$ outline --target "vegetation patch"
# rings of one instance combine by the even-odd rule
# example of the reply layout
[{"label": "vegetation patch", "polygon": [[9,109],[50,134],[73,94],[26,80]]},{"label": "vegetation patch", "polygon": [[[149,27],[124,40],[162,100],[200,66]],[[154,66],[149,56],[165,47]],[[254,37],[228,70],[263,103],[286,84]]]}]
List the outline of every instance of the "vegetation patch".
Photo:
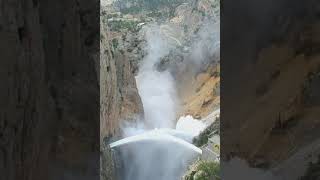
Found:
[{"label": "vegetation patch", "polygon": [[109,26],[111,31],[115,31],[119,32],[124,29],[126,29],[130,31],[135,31],[139,30],[136,28],[138,28],[137,26],[138,22],[133,21],[119,20],[118,21],[114,21],[108,22]]},{"label": "vegetation patch", "polygon": [[220,165],[218,162],[210,161],[198,161],[196,164],[194,169],[188,172],[190,172],[188,175],[184,176],[184,180],[219,180],[221,179],[220,174]]},{"label": "vegetation patch", "polygon": [[171,9],[175,9],[175,7],[181,4],[185,0],[117,0],[114,2],[116,7],[118,7],[123,14],[136,14],[144,10],[148,10],[146,11],[153,10],[158,10],[161,8],[167,7]]},{"label": "vegetation patch", "polygon": [[117,48],[119,44],[117,39],[113,39],[112,42],[112,46],[115,48],[113,49],[117,49]]}]

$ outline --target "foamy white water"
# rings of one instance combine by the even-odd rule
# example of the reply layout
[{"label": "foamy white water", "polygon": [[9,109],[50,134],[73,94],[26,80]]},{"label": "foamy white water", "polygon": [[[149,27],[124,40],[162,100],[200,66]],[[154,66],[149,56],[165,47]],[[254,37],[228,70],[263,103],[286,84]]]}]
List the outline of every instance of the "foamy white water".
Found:
[{"label": "foamy white water", "polygon": [[156,128],[174,128],[174,122],[176,114],[176,93],[174,84],[174,80],[169,72],[159,72],[152,69],[149,69],[145,71],[140,73],[136,76],[137,85],[142,102],[144,108],[146,125],[151,129]]},{"label": "foamy white water", "polygon": [[191,115],[187,115],[187,116],[180,117],[176,125],[176,129],[182,131],[191,135],[194,137],[200,134],[206,127],[206,125],[202,122],[200,120],[194,119]]},{"label": "foamy white water", "polygon": [[125,138],[110,144],[110,147],[117,153],[118,158],[122,159],[121,166],[120,179],[127,180],[178,180],[187,169],[188,164],[192,162],[202,153],[201,149],[188,142],[183,139],[185,137],[185,133],[170,129],[155,129],[141,134]]}]

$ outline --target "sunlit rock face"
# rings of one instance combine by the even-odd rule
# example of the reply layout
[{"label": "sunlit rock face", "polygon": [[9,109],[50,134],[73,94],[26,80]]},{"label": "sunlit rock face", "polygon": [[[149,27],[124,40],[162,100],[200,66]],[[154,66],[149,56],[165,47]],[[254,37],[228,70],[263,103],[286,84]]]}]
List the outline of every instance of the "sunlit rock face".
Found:
[{"label": "sunlit rock face", "polygon": [[118,163],[118,178],[126,180],[148,180],[152,179],[157,180],[170,179],[179,179],[183,173],[186,171],[188,164],[196,159],[202,152],[200,149],[184,140],[178,137],[185,137],[188,135],[181,132],[173,130],[153,130],[148,132],[134,136],[129,137],[110,144],[117,159],[121,159],[122,161]]}]

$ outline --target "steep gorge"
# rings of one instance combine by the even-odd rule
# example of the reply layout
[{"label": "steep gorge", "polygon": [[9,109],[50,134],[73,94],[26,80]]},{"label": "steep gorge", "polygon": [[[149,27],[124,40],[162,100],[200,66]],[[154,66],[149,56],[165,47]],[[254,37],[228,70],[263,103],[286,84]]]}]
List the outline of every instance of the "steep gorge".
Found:
[{"label": "steep gorge", "polygon": [[[101,94],[103,94],[101,102],[101,134],[101,143],[109,147],[106,143],[119,139],[121,134],[125,138],[111,144],[112,150],[107,152],[118,151],[113,153],[113,159],[128,162],[121,165],[121,162],[114,162],[115,171],[124,171],[119,174],[125,175],[130,172],[132,168],[137,168],[129,175],[129,179],[141,179],[148,177],[154,173],[165,173],[169,179],[179,179],[182,175],[181,170],[163,172],[161,165],[170,166],[176,163],[176,169],[181,160],[188,161],[188,155],[175,160],[181,152],[175,151],[163,156],[161,151],[166,149],[168,151],[180,143],[161,147],[154,146],[162,160],[155,168],[145,171],[151,166],[144,166],[146,159],[133,159],[139,157],[139,151],[132,151],[133,147],[129,142],[134,141],[138,142],[154,138],[161,138],[163,142],[169,142],[177,137],[187,137],[192,123],[200,124],[199,128],[192,129],[193,133],[203,129],[199,119],[211,119],[204,123],[211,123],[215,120],[215,116],[207,116],[219,107],[219,53],[219,42],[219,31],[210,32],[210,28],[220,28],[214,20],[216,11],[212,11],[215,1],[204,1],[191,1],[178,6],[174,11],[173,17],[163,20],[161,15],[167,17],[165,8],[153,13],[160,13],[160,17],[152,17],[146,22],[142,22],[149,14],[142,9],[142,13],[129,12],[124,13],[110,10],[113,4],[102,9],[102,23],[105,29],[109,29],[107,34],[102,34],[101,49],[103,55],[101,65],[101,83],[110,82],[101,86]],[[122,89],[129,87],[140,94],[144,110],[131,108],[122,100],[131,100],[131,104],[141,105],[140,98],[128,98]],[[121,149],[131,145],[131,156]],[[184,129],[174,130],[179,116],[186,116],[179,119],[177,126]],[[123,166],[129,163],[137,163],[128,169]],[[187,99],[188,95],[192,95],[194,100]],[[146,153],[150,151],[145,151],[144,156],[155,155]],[[131,79],[135,74],[137,83]],[[120,113],[123,107],[127,109],[124,113]],[[154,178],[165,178],[157,174]],[[152,149],[151,143],[145,150]],[[182,106],[180,99],[186,99]],[[142,175],[139,167],[145,170]],[[190,144],[193,138],[187,138]],[[187,142],[176,139],[183,144]],[[190,44],[192,37],[195,43]],[[109,161],[113,161],[109,153]],[[101,171],[107,171],[104,166]],[[191,22],[189,16],[194,17]],[[106,32],[103,28],[100,32]],[[199,118],[194,120],[192,116]],[[122,75],[126,72],[128,76]],[[159,127],[159,130],[152,130]],[[120,155],[124,153],[128,155]]]}]

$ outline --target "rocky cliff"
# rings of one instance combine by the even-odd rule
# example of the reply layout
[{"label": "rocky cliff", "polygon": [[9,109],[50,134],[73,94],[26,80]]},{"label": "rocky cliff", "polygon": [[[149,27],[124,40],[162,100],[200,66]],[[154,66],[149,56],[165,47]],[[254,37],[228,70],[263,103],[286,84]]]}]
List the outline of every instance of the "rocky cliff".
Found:
[{"label": "rocky cliff", "polygon": [[110,32],[106,29],[109,28],[102,23],[101,27],[100,54],[100,120],[101,118],[100,125],[101,129],[100,134],[102,138],[119,133],[121,121],[134,120],[137,118],[143,118],[143,112],[142,103],[137,90],[134,76],[132,68],[127,56],[124,52],[115,51],[110,40]]},{"label": "rocky cliff", "polygon": [[[318,77],[320,64],[318,47],[319,43],[319,4],[315,1],[306,1],[302,3],[298,1],[281,1],[277,7],[265,2],[266,11],[257,12],[254,8],[261,6],[256,4],[245,12],[240,8],[226,10],[227,18],[238,19],[231,21],[240,23],[230,24],[226,23],[224,27],[226,32],[224,39],[227,47],[230,47],[230,52],[224,56],[225,77],[222,91],[225,95],[222,101],[226,107],[225,111],[230,113],[223,113],[222,134],[225,139],[223,143],[224,150],[223,155],[231,156],[239,156],[249,161],[253,166],[267,168],[276,166],[294,154],[300,149],[310,144],[320,136],[318,132],[319,126],[319,99],[315,92],[319,91]],[[236,29],[240,32],[248,32],[248,34],[237,34]],[[250,28],[254,29],[255,34],[250,32]],[[248,21],[248,17],[253,17],[252,21]],[[262,29],[271,29],[268,33]],[[263,18],[264,25],[259,24]],[[237,16],[243,13],[248,16]]]},{"label": "rocky cliff", "polygon": [[[110,179],[115,179],[114,168],[114,163],[110,149],[108,147],[108,143],[110,139],[121,135],[120,126],[124,121],[134,121],[139,118],[143,118],[143,109],[141,100],[136,87],[136,84],[132,68],[127,56],[124,52],[115,51],[110,36],[110,32],[104,22],[101,20],[100,33],[100,149],[101,153],[100,160],[100,173],[101,179],[107,180]],[[101,19],[105,18],[102,15]]]},{"label": "rocky cliff", "polygon": [[26,1],[5,1],[0,2],[0,31],[1,43],[0,48],[2,59],[0,67],[1,75],[0,142],[0,170],[2,178],[8,180],[17,180],[66,179],[75,178],[90,179],[99,178],[98,164],[99,144],[99,136],[98,132],[99,126],[99,83],[97,77],[97,61],[99,32],[98,23],[99,10],[96,1],[48,1],[44,0]]}]

